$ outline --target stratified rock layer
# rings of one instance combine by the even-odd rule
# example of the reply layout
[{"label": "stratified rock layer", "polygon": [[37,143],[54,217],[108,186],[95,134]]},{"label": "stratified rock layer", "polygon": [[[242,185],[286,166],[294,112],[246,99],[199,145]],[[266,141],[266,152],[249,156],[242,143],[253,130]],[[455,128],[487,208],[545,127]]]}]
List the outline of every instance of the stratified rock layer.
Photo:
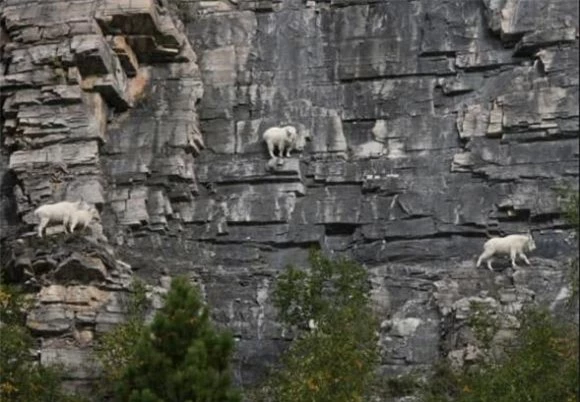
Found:
[{"label": "stratified rock layer", "polygon": [[[42,364],[62,363],[70,369],[67,375],[68,385],[79,389],[96,379],[100,373],[91,350],[99,336],[124,321],[133,275],[130,265],[118,260],[108,237],[117,238],[117,231],[148,223],[152,228],[166,223],[165,216],[172,213],[169,200],[175,193],[191,195],[196,186],[192,159],[203,147],[195,105],[202,94],[202,85],[194,53],[178,19],[171,17],[165,3],[153,0],[101,1],[40,1],[10,0],[1,2],[3,75],[0,80],[2,104],[2,151],[0,163],[2,176],[2,277],[23,284],[35,302],[27,320],[27,326],[40,337],[39,360]],[[80,198],[103,211],[104,224],[92,223],[85,233],[65,234],[61,224],[47,228],[45,239],[36,239],[35,233],[27,231],[38,222],[32,211],[41,204]],[[126,132],[118,128],[125,119],[134,127]],[[155,107],[146,106],[142,101],[154,97],[158,103]],[[180,96],[168,93],[163,99],[157,92],[178,92]],[[149,139],[135,139],[144,133]]]},{"label": "stratified rock layer", "polygon": [[[76,1],[4,0],[2,12],[3,75],[1,83],[3,106],[3,226],[11,239],[33,222],[30,212],[41,203],[81,197],[101,207],[104,231],[117,256],[151,279],[184,273],[200,282],[218,322],[231,328],[238,339],[236,375],[243,384],[253,384],[287,344],[287,334],[277,321],[270,298],[277,273],[290,263],[304,264],[309,246],[319,245],[330,255],[347,255],[368,266],[381,322],[382,368],[389,374],[431,365],[442,353],[457,361],[474,359],[478,351],[462,325],[472,300],[512,314],[527,303],[543,302],[558,310],[566,293],[566,262],[574,251],[570,229],[562,218],[555,186],[578,181],[578,4],[574,1],[362,1],[358,0],[208,1]],[[532,228],[538,248],[531,256],[531,266],[514,271],[498,261],[496,273],[473,267],[487,236],[522,232]],[[292,124],[312,138],[302,154],[295,153],[281,165],[270,163],[261,135],[269,126]],[[87,264],[91,266],[84,279],[105,280],[107,271],[81,254],[71,254],[56,268],[53,286],[64,286]],[[46,313],[52,319],[36,328],[56,334],[70,326],[66,309]]]}]

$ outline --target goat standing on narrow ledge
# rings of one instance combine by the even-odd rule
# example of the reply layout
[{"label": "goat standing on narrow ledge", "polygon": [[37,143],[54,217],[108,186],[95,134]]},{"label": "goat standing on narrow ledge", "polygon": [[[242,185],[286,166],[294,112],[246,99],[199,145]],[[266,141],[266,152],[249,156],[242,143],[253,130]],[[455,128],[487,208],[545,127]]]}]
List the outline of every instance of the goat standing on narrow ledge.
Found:
[{"label": "goat standing on narrow ledge", "polygon": [[280,158],[285,157],[290,157],[290,152],[293,150],[297,150],[302,151],[304,145],[299,143],[299,134],[294,126],[286,126],[282,127],[272,127],[266,130],[263,135],[263,138],[267,145],[269,154],[272,159],[275,159],[274,150],[277,147]]},{"label": "goat standing on narrow ledge", "polygon": [[484,245],[484,252],[479,256],[476,267],[479,267],[482,262],[487,260],[487,266],[489,270],[493,270],[492,263],[494,255],[509,255],[511,259],[512,268],[519,268],[516,264],[516,258],[519,256],[525,261],[527,265],[531,265],[523,251],[534,251],[536,247],[535,243],[530,233],[523,235],[519,234],[509,235],[502,238],[497,237],[489,239]]},{"label": "goat standing on narrow ledge", "polygon": [[82,208],[88,205],[82,201],[73,202],[63,201],[52,204],[46,204],[41,206],[34,211],[34,215],[41,219],[38,228],[38,236],[41,237],[44,229],[51,221],[63,223],[65,231],[73,232],[77,224],[81,224],[82,228],[86,228],[93,219],[98,220],[100,219],[98,212],[94,206],[90,206],[87,210]]}]

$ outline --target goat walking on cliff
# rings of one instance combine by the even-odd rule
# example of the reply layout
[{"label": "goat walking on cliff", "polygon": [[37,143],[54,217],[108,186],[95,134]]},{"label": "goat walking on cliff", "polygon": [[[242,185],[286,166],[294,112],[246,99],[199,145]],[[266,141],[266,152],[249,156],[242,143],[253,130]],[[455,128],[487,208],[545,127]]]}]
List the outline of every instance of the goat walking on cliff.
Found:
[{"label": "goat walking on cliff", "polygon": [[487,266],[489,270],[493,270],[492,263],[494,255],[509,255],[511,260],[512,267],[517,269],[516,259],[518,256],[525,261],[528,266],[530,263],[523,251],[534,251],[536,247],[535,243],[530,233],[524,235],[520,234],[515,234],[502,237],[497,237],[489,239],[484,245],[484,252],[479,256],[476,267],[479,267],[483,261],[487,261]]}]

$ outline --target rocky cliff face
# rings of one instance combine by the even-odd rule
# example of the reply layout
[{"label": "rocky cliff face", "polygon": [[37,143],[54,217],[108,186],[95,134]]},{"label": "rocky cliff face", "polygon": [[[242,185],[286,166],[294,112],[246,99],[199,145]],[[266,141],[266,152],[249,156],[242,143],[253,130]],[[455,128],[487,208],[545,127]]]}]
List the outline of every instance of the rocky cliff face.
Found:
[{"label": "rocky cliff face", "polygon": [[[37,307],[30,315],[30,327],[42,337],[40,354],[45,361],[64,361],[76,368],[86,366],[93,337],[123,319],[120,303],[134,274],[153,282],[183,272],[198,281],[214,310],[215,320],[233,330],[239,343],[235,373],[242,384],[253,384],[287,343],[287,335],[277,322],[269,298],[276,274],[289,263],[304,264],[309,246],[319,245],[330,254],[349,256],[364,264],[371,273],[374,299],[382,320],[383,370],[392,374],[430,365],[443,353],[462,360],[472,355],[473,336],[465,325],[471,299],[511,313],[526,303],[546,302],[556,310],[566,294],[566,262],[575,250],[552,187],[561,183],[578,184],[578,3],[573,0],[520,2],[513,0],[308,1],[86,0],[3,0],[2,27],[2,218],[3,265],[14,280],[27,281],[37,296]],[[67,237],[54,228],[49,242],[33,239],[33,209],[42,203],[80,197],[99,206],[104,225],[93,225],[89,235]],[[495,273],[473,267],[487,236],[520,232],[532,229],[538,246],[529,266],[515,271],[498,262]],[[295,153],[280,165],[270,163],[261,135],[269,126],[293,124],[312,138],[302,154]],[[91,378],[92,370],[76,370],[78,384]]]}]

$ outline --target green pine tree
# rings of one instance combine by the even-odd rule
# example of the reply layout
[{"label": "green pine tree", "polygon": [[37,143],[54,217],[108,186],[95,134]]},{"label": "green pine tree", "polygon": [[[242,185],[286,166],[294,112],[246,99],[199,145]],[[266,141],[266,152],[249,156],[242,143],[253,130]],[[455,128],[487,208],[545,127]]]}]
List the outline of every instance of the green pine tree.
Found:
[{"label": "green pine tree", "polygon": [[172,281],[164,306],[156,315],[151,326],[144,331],[136,346],[135,357],[125,370],[118,383],[116,395],[118,401],[143,402],[218,402],[233,402],[241,400],[238,393],[233,387],[231,377],[230,360],[234,345],[233,338],[227,333],[216,331],[210,322],[208,309],[202,302],[198,292],[185,278],[177,278]]}]

